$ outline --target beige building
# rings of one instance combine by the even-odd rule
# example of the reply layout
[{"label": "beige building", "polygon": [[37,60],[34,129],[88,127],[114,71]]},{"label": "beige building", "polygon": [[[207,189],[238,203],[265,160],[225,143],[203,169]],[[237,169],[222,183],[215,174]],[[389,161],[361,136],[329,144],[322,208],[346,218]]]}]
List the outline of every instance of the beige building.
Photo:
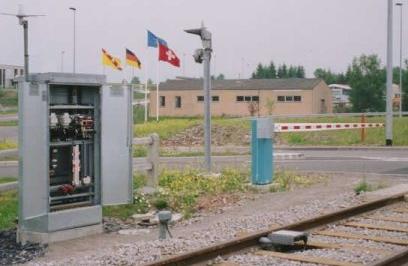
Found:
[{"label": "beige building", "polygon": [[[212,98],[211,111],[213,116],[241,116],[262,115],[275,114],[273,115],[290,114],[315,114],[332,112],[332,97],[330,89],[324,81],[320,79],[303,79],[294,78],[290,79],[262,79],[240,80],[212,80]],[[159,90],[159,116],[183,117],[198,116],[203,115],[204,105],[203,87],[202,80],[196,79],[175,79],[160,83]],[[150,96],[150,117],[156,117],[156,91],[151,91]]]}]

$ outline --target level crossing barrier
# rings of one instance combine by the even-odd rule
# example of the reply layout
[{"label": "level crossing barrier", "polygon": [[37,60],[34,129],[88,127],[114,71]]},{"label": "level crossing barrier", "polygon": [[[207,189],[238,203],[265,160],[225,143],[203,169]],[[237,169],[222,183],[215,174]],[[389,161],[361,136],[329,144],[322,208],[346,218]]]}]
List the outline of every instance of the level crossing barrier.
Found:
[{"label": "level crossing barrier", "polygon": [[274,173],[273,150],[273,141],[274,133],[319,131],[334,130],[361,129],[376,128],[384,127],[384,123],[273,123],[273,120],[270,116],[265,118],[256,118],[251,121],[251,130],[252,134],[251,141],[251,172],[252,170],[251,179],[251,183],[254,185],[266,185],[272,182]]}]

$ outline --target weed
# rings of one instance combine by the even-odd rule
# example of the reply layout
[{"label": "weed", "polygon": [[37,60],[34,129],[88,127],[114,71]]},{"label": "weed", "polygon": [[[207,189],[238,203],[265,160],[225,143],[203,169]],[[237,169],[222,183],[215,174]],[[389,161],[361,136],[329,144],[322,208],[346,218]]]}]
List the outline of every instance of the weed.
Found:
[{"label": "weed", "polygon": [[0,177],[0,184],[12,182],[16,182],[17,180],[17,178],[15,177]]},{"label": "weed", "polygon": [[0,141],[0,150],[13,149],[17,148],[17,143],[14,141],[8,139],[4,139]]},{"label": "weed", "polygon": [[17,191],[7,191],[9,192],[4,192],[0,193],[0,230],[9,229],[15,227],[15,223],[17,216],[17,208],[18,204],[17,195]]},{"label": "weed", "polygon": [[270,189],[271,192],[277,192],[290,191],[297,187],[307,187],[317,183],[319,183],[327,179],[325,178],[327,177],[319,176],[306,176],[287,171],[277,171],[274,176],[273,182]]}]

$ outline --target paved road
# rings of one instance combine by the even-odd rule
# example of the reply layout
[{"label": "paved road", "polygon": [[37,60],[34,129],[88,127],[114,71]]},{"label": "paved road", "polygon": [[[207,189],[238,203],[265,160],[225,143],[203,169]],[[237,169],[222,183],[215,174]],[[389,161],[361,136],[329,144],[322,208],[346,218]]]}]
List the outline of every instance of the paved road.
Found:
[{"label": "paved road", "polygon": [[[402,175],[408,175],[408,149],[384,150],[369,150],[309,150],[297,151],[304,154],[304,158],[296,159],[275,160],[275,164],[278,168],[291,170],[325,172],[343,172],[366,173]],[[161,168],[174,168],[197,167],[202,166],[203,157],[161,157]],[[238,168],[250,167],[250,156],[242,156],[214,156],[213,159],[215,170],[225,167]],[[0,166],[0,176],[17,176],[18,171],[16,166]],[[141,169],[141,164],[144,159],[134,159],[134,170]],[[280,153],[289,152],[293,153],[294,151],[279,150]]]},{"label": "paved road", "polygon": [[17,141],[18,135],[18,127],[16,126],[3,126],[1,127],[0,128],[0,139],[10,139],[16,141]]}]

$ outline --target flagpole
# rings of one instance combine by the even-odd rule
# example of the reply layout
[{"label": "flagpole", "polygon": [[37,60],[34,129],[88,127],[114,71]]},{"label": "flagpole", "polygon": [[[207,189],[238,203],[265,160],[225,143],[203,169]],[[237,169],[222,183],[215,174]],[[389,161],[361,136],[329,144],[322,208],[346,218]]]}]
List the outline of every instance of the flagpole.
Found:
[{"label": "flagpole", "polygon": [[156,77],[156,120],[159,121],[159,71],[160,61],[157,62]]},{"label": "flagpole", "polygon": [[[147,64],[148,60],[147,57],[149,56],[146,56],[145,65],[145,93],[144,98],[145,102],[144,107],[145,107],[144,114],[144,118],[145,124],[147,121],[147,98],[148,82],[148,68]],[[146,47],[146,55],[148,55],[148,47]]]}]

